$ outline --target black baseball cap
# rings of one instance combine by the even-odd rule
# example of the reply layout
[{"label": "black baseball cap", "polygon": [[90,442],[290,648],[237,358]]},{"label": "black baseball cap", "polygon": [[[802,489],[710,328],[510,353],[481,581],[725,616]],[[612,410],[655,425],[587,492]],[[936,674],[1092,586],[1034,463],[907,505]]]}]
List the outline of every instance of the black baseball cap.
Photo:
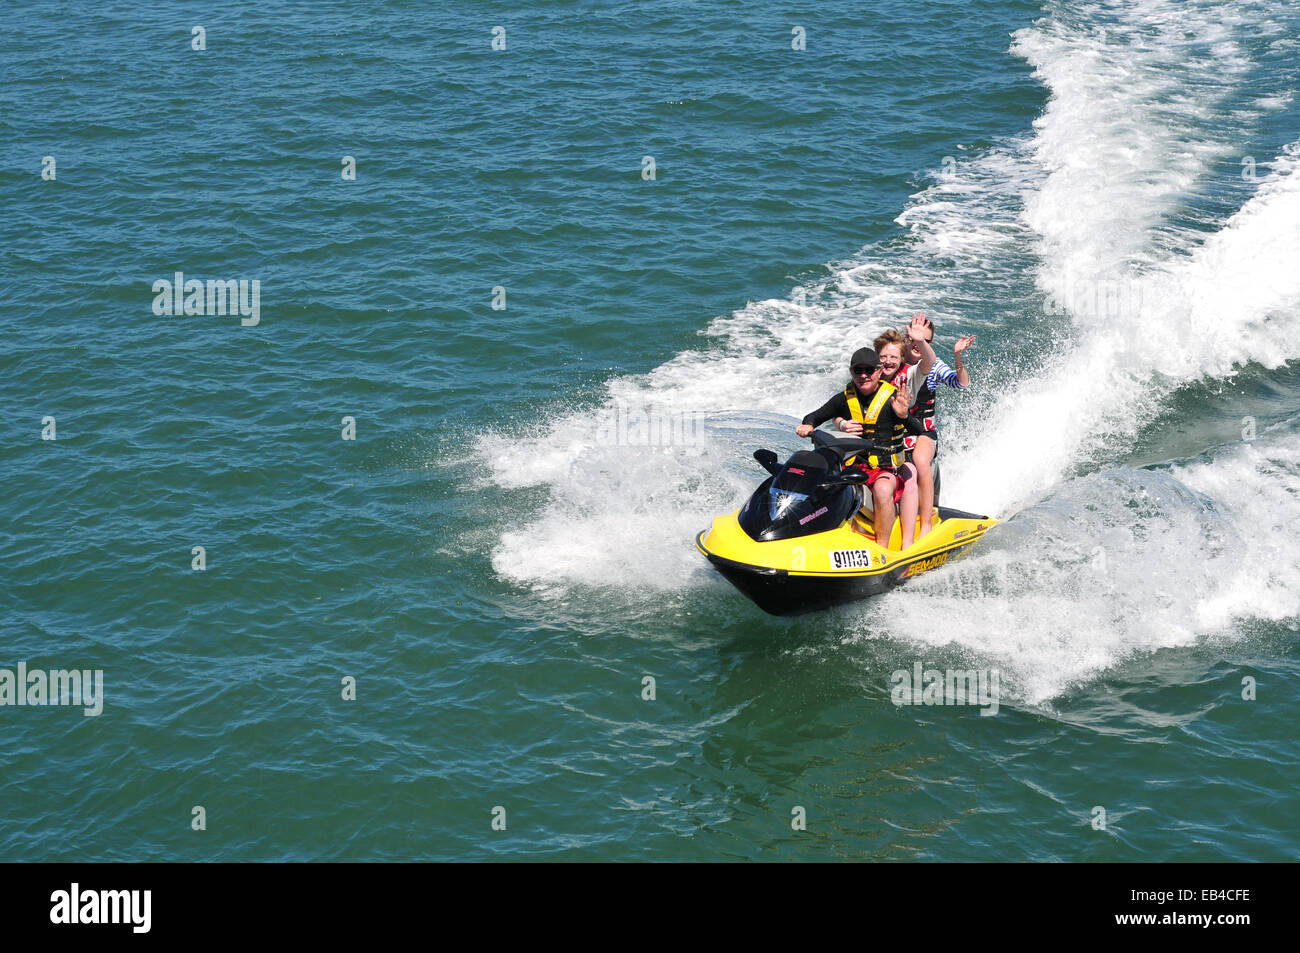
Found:
[{"label": "black baseball cap", "polygon": [[877,353],[873,348],[865,347],[854,352],[850,362],[850,369],[860,366],[864,366],[868,368],[868,373],[874,372],[879,365],[879,358]]}]

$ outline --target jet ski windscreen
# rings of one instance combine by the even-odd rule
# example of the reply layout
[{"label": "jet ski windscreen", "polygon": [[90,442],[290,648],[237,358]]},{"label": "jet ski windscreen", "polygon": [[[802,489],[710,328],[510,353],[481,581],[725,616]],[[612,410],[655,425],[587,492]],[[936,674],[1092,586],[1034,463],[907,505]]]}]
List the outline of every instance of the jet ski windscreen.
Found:
[{"label": "jet ski windscreen", "polygon": [[800,451],[792,456],[779,471],[756,490],[739,515],[739,523],[746,533],[757,541],[785,539],[821,532],[834,528],[849,518],[857,507],[858,495],[848,484],[821,488],[822,481],[839,470],[838,460],[831,459],[822,451]]}]

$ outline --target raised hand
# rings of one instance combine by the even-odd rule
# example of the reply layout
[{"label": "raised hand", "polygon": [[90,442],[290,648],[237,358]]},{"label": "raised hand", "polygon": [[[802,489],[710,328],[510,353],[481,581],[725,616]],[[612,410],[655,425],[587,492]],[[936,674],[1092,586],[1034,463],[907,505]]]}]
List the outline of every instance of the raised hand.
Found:
[{"label": "raised hand", "polygon": [[954,357],[959,358],[965,350],[974,344],[976,339],[974,335],[970,335],[959,338],[954,347]]},{"label": "raised hand", "polygon": [[918,311],[913,317],[906,329],[906,335],[910,341],[922,342],[926,340],[927,325],[924,313]]},{"label": "raised hand", "polygon": [[905,381],[899,383],[897,387],[897,391],[893,399],[893,408],[899,417],[906,417],[910,413],[910,409],[912,405],[912,394]]}]

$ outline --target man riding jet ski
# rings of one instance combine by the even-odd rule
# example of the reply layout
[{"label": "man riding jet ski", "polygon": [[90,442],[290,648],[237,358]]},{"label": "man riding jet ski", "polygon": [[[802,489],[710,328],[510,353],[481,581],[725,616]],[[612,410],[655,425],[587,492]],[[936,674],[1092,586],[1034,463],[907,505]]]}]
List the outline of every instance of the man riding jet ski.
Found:
[{"label": "man riding jet ski", "polygon": [[[844,390],[803,420],[796,432],[811,437],[816,449],[798,451],[782,464],[772,450],[757,450],[753,456],[770,474],[738,512],[714,518],[711,528],[698,534],[695,546],[733,584],[770,614],[793,615],[876,594],[918,573],[938,567],[983,535],[997,521],[989,517],[937,506],[929,533],[914,542],[917,520],[915,488],[908,494],[911,471],[893,447],[909,410],[910,394],[880,382],[879,362],[871,348],[855,352],[851,368],[855,377]],[[849,438],[837,438],[816,429],[816,424],[832,419]],[[903,501],[904,522],[894,519],[894,506]],[[940,494],[938,467],[934,473],[936,505]]]},{"label": "man riding jet ski", "polygon": [[911,406],[911,393],[901,376],[896,383],[881,380],[884,369],[874,348],[862,348],[854,353],[850,367],[853,377],[841,393],[835,395],[820,408],[804,417],[795,433],[806,438],[821,424],[833,418],[838,431],[860,437],[870,446],[855,464],[866,473],[865,484],[874,509],[874,524],[877,538],[887,539],[895,517],[895,509],[901,501],[902,549],[913,543],[917,513],[917,489],[914,466],[906,461],[906,426]]}]

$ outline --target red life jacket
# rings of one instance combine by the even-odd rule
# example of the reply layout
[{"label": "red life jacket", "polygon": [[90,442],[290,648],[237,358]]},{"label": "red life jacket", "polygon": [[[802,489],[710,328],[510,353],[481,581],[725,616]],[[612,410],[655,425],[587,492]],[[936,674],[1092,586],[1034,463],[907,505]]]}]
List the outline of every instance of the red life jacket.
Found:
[{"label": "red life jacket", "polygon": [[[924,379],[914,393],[914,400],[908,415],[917,419],[922,427],[926,432],[933,432],[935,428],[934,416],[935,410],[935,393],[928,385],[928,381]],[[896,386],[905,381],[908,368],[918,366],[904,364],[895,376],[892,381]],[[909,448],[914,445],[915,437],[909,437]]]}]

